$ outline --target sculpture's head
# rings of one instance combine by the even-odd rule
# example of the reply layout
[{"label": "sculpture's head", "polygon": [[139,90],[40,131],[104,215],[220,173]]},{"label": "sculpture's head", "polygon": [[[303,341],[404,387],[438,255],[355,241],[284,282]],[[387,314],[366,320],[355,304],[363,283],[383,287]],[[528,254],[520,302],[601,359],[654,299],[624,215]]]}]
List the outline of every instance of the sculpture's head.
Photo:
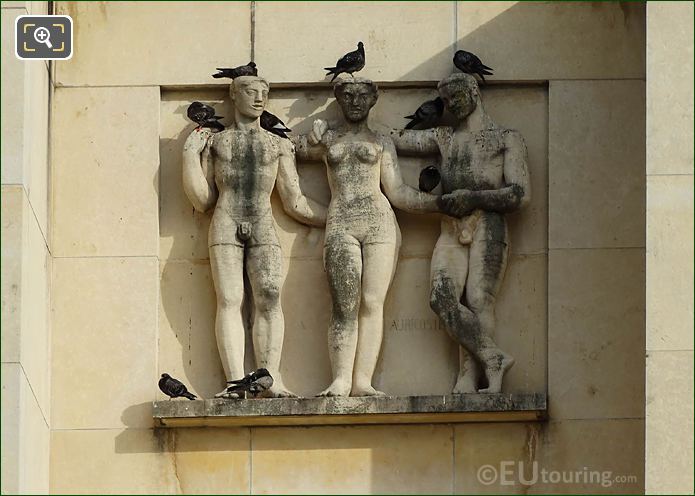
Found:
[{"label": "sculpture's head", "polygon": [[234,79],[230,86],[230,96],[234,104],[236,110],[243,115],[252,118],[259,118],[266,106],[268,100],[269,84],[265,79],[255,76],[242,76]]},{"label": "sculpture's head", "polygon": [[339,104],[346,119],[351,122],[360,122],[364,120],[368,117],[370,110],[376,103],[378,96],[378,88],[376,84],[369,79],[361,78],[356,78],[352,79],[343,79],[337,82],[334,86],[334,94]]},{"label": "sculpture's head", "polygon": [[455,73],[439,82],[438,87],[439,94],[448,110],[461,121],[469,116],[476,108],[481,101],[481,98],[478,84],[474,76],[463,73]]}]

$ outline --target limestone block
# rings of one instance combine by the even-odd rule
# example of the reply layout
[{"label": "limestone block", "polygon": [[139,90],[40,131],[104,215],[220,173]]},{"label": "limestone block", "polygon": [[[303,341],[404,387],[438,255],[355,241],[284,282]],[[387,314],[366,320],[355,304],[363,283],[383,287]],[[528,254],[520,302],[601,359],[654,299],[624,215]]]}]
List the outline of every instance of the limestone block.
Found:
[{"label": "limestone block", "polygon": [[8,0],[2,2],[2,9],[8,9],[13,8],[11,9],[20,8],[26,8],[26,5],[28,2],[21,0]]},{"label": "limestone block", "polygon": [[[326,72],[321,68],[335,66],[336,61],[345,54],[356,49],[358,40],[364,42],[366,54],[366,66],[359,74],[374,80],[389,81],[437,80],[449,74],[452,55],[454,5],[450,2],[429,3],[425,2],[408,3],[404,5],[387,3],[372,4],[346,3],[285,4],[280,2],[256,3],[255,52],[260,74],[273,82],[323,82]],[[292,47],[290,62],[287,52],[277,47]],[[422,32],[426,25],[426,35]]]},{"label": "limestone block", "polygon": [[693,399],[693,350],[688,351],[649,351],[646,359],[647,379],[646,418],[646,493],[651,494],[675,494],[693,492],[693,474],[691,468],[693,464],[693,420],[694,416]]},{"label": "limestone block", "polygon": [[57,2],[56,14],[71,15],[75,23],[74,41],[75,51],[71,60],[57,62],[56,81],[57,86],[138,85],[171,85],[211,83],[215,67],[227,67],[246,63],[250,59],[251,37],[250,2],[207,2],[194,4],[129,2],[110,4],[85,4],[78,2]]},{"label": "limestone block", "polygon": [[91,88],[57,89],[55,93],[53,132],[52,185],[53,217],[53,255],[58,256],[85,256],[156,255],[158,251],[158,189],[159,89],[152,87],[132,88]]},{"label": "limestone block", "polygon": [[1,384],[2,392],[0,396],[2,409],[1,424],[2,447],[1,454],[1,489],[3,494],[19,493],[19,475],[20,421],[20,395],[21,365],[17,363],[2,363],[1,365]]},{"label": "limestone block", "polygon": [[[158,376],[165,372],[185,383],[191,392],[203,398],[210,398],[222,389],[225,380],[216,343],[214,326],[216,307],[214,291],[209,264],[190,262],[182,260],[169,260],[160,264],[160,300],[158,354]],[[157,389],[157,398],[164,399],[168,398]]]},{"label": "limestone block", "polygon": [[255,428],[252,433],[253,465],[251,493],[257,494],[280,493],[286,494],[345,493],[352,494],[377,493],[420,493],[435,494],[452,492],[452,465],[449,461],[453,450],[450,426],[423,425],[417,426],[326,427],[306,428]]},{"label": "limestone block", "polygon": [[691,277],[693,272],[693,176],[647,176],[647,350],[693,350],[693,287]]},{"label": "limestone block", "polygon": [[635,493],[643,491],[643,420],[592,420],[519,424],[463,424],[455,426],[455,493],[474,494],[556,494],[569,493],[574,494]]},{"label": "limestone block", "polygon": [[[693,168],[693,4],[684,2],[661,2],[648,5],[647,32],[647,59],[649,70],[647,82],[647,174],[692,174]],[[673,78],[669,73],[674,67],[678,68],[679,78]]]},{"label": "limestone block", "polygon": [[179,429],[175,431],[171,448],[176,478],[182,494],[218,494],[227,493],[242,494],[248,492],[250,485],[250,430],[242,428],[202,429]]},{"label": "limestone block", "polygon": [[19,493],[24,494],[47,494],[49,487],[49,453],[50,431],[45,417],[34,393],[34,385],[27,382],[26,377],[22,374],[20,380],[20,427],[19,431],[20,445],[18,479],[19,477]]},{"label": "limestone block", "polygon": [[52,430],[51,435],[50,493],[95,494],[113,493],[130,494],[166,494],[182,492],[176,477],[176,468],[174,456],[168,451],[172,443],[173,432],[165,432],[148,429],[102,429],[98,430]]},{"label": "limestone block", "polygon": [[405,395],[450,394],[458,371],[458,351],[454,342],[447,334],[443,325],[429,306],[430,280],[429,272],[430,262],[429,258],[400,258],[393,282],[385,303],[384,314],[384,339],[380,358],[375,375],[374,386],[389,395]]},{"label": "limestone block", "polygon": [[48,219],[48,128],[49,98],[49,76],[47,67],[44,61],[24,61],[26,78],[25,82],[24,123],[24,134],[23,143],[27,145],[24,151],[24,183],[30,201],[44,237],[48,237],[47,233]]},{"label": "limestone block", "polygon": [[285,332],[283,350],[281,360],[281,371],[286,385],[289,389],[302,396],[314,396],[327,387],[331,379],[331,370],[328,355],[327,333],[331,314],[331,302],[327,279],[321,259],[287,259],[283,260],[284,281],[281,298],[285,322]]},{"label": "limestone block", "polygon": [[158,271],[156,259],[140,257],[110,258],[54,258],[53,266],[52,306],[53,310],[52,335],[52,427],[60,429],[120,428],[124,426],[138,428],[152,426],[151,402],[156,396],[157,381],[156,355]]},{"label": "limestone block", "polygon": [[556,419],[585,419],[606,417],[621,418],[639,418],[643,416],[644,406],[644,254],[643,249],[595,250],[551,250],[549,258],[548,309],[548,391],[550,416]]},{"label": "limestone block", "polygon": [[49,419],[50,413],[50,344],[49,321],[49,288],[51,269],[51,257],[33,209],[25,195],[23,195],[23,205],[22,226],[23,230],[21,272],[22,270],[21,291],[22,297],[20,359],[24,371],[44,415]]},{"label": "limestone block", "polygon": [[[13,37],[7,36],[2,41],[1,61],[4,68],[2,72],[2,83],[0,87],[1,112],[3,116],[0,132],[2,138],[0,142],[2,166],[1,171],[1,184],[21,184],[23,180],[24,120],[25,69],[27,66],[15,56]],[[11,34],[14,30],[16,16],[27,14],[23,8],[7,8],[9,3],[3,3],[1,13],[2,31]],[[16,4],[24,4],[24,2],[16,2]]]},{"label": "limestone block", "polygon": [[645,100],[645,87],[643,81],[562,81],[550,83],[549,108],[549,164],[549,246],[553,248],[644,247],[645,175],[645,119],[643,111]]},{"label": "limestone block", "polygon": [[559,4],[548,2],[497,2],[493,3],[457,2],[457,47],[477,54],[485,64],[495,69],[495,75],[490,79],[501,80],[606,79],[645,78],[645,6],[641,4],[598,4],[586,2]]},{"label": "limestone block", "polygon": [[2,284],[1,343],[2,362],[19,362],[20,352],[20,341],[22,298],[21,274],[22,252],[23,215],[24,192],[22,186],[2,186],[1,205],[2,232],[0,236],[2,240],[2,261],[1,265],[2,275],[0,279]]}]

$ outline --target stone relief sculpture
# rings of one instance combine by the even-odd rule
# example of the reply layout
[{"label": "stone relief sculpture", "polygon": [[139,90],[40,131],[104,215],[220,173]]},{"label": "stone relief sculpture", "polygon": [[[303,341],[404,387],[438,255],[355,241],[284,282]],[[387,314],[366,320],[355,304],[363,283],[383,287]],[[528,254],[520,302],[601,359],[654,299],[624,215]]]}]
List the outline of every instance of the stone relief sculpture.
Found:
[{"label": "stone relief sculpture", "polygon": [[[257,367],[267,369],[275,381],[269,391],[272,397],[294,396],[284,385],[279,370],[284,331],[284,321],[280,301],[280,288],[282,277],[282,255],[271,211],[270,195],[276,185],[286,213],[298,221],[313,226],[324,226],[326,217],[325,207],[302,195],[295,166],[295,152],[292,143],[262,129],[259,120],[266,106],[269,88],[267,81],[257,76],[241,76],[235,78],[230,86],[230,95],[234,105],[234,124],[216,134],[205,128],[198,128],[191,133],[185,143],[183,153],[183,189],[196,210],[204,212],[214,207],[208,238],[211,268],[217,299],[215,331],[223,368],[228,381],[244,378],[244,329],[241,311],[244,287],[243,280],[245,271],[252,289],[254,305],[253,340]],[[232,398],[238,396],[225,389],[216,396]]]},{"label": "stone relief sculpture", "polygon": [[450,215],[441,217],[441,233],[434,251],[431,264],[431,306],[441,319],[450,335],[460,346],[460,369],[453,393],[497,393],[501,391],[503,375],[514,363],[513,358],[496,345],[492,337],[495,326],[494,308],[505,271],[509,249],[509,239],[505,214],[525,206],[530,201],[530,187],[525,144],[519,132],[498,127],[484,110],[477,80],[470,74],[454,74],[438,83],[438,91],[446,107],[459,122],[456,126],[422,130],[392,131],[391,135],[399,152],[406,154],[441,154],[441,181],[443,193],[440,203],[442,210]]},{"label": "stone relief sculpture", "polygon": [[393,142],[390,137],[373,132],[368,125],[368,116],[378,97],[378,88],[372,81],[361,78],[345,78],[335,83],[334,93],[345,120],[341,126],[329,130],[326,121],[315,121],[312,132],[296,140],[298,157],[306,159],[323,160],[326,164],[331,196],[326,225],[324,259],[332,301],[332,316],[328,334],[329,352],[334,382],[320,396],[371,396],[384,394],[373,387],[372,380],[382,342],[384,301],[395,271],[400,244],[400,231],[391,205],[410,212],[439,212],[437,196],[419,191],[405,184],[402,179]]}]

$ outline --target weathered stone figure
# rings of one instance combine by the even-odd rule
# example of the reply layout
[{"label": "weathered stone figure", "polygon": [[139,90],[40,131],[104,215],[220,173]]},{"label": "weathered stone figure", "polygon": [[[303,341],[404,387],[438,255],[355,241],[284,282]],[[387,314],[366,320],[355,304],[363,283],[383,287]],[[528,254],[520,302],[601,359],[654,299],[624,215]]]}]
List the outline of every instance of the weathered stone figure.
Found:
[{"label": "weathered stone figure", "polygon": [[[279,369],[284,332],[284,321],[280,301],[282,270],[282,255],[272,216],[270,198],[273,188],[276,184],[286,212],[301,223],[322,227],[325,223],[325,208],[302,195],[295,166],[293,144],[260,128],[259,119],[267,103],[269,86],[264,79],[252,75],[235,78],[230,87],[230,93],[235,109],[234,124],[223,131],[213,134],[206,129],[193,131],[183,147],[183,181],[186,194],[196,209],[203,212],[215,206],[209,232],[210,263],[217,297],[217,310],[215,328],[218,347],[227,381],[244,377],[244,329],[241,311],[244,287],[243,274],[245,269],[252,288],[254,305],[253,341],[257,367],[267,368],[275,380],[270,392],[275,397],[293,396],[284,386]],[[218,396],[236,397],[222,392]]]},{"label": "weathered stone figure", "polygon": [[[392,131],[397,150],[405,154],[441,154],[442,209],[451,216],[443,216],[441,223],[441,233],[435,248],[431,265],[431,306],[443,321],[449,333],[460,346],[460,370],[453,393],[491,392],[501,392],[503,374],[513,365],[513,358],[498,347],[492,339],[495,323],[494,308],[507,263],[509,240],[505,215],[526,205],[531,197],[525,145],[522,137],[518,132],[496,126],[484,110],[478,85],[473,76],[466,74],[455,74],[439,82],[438,89],[446,107],[459,121],[455,128],[443,127],[421,131]],[[487,387],[481,389],[481,366]]]},{"label": "weathered stone figure", "polygon": [[368,116],[378,97],[376,85],[366,78],[343,79],[335,84],[334,91],[346,122],[336,130],[329,130],[325,121],[316,121],[311,135],[297,138],[297,152],[300,157],[325,161],[331,195],[325,234],[324,261],[333,303],[331,324],[328,333],[329,353],[334,381],[320,396],[363,396],[383,394],[371,385],[382,342],[384,301],[395,271],[400,243],[400,232],[391,204],[409,212],[438,212],[437,196],[418,191],[403,183],[393,142],[388,136],[376,134],[368,126]]}]

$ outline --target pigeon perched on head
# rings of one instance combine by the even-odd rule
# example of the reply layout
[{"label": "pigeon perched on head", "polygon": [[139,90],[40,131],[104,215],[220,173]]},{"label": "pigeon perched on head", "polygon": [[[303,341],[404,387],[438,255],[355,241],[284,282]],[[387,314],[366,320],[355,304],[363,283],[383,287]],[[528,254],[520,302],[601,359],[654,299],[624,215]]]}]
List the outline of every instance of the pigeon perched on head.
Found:
[{"label": "pigeon perched on head", "polygon": [[247,392],[251,393],[254,397],[272,387],[274,381],[268,370],[264,368],[261,368],[248,374],[243,378],[238,380],[228,381],[230,385],[227,389],[227,393],[234,393]]},{"label": "pigeon perched on head", "polygon": [[273,114],[264,110],[260,117],[260,126],[267,131],[286,139],[289,139],[286,133],[291,131],[291,129],[287,128],[283,121]]},{"label": "pigeon perched on head", "polygon": [[232,79],[243,76],[257,76],[258,74],[257,68],[255,63],[252,61],[245,65],[240,66],[233,68],[215,68],[218,72],[212,75],[213,78],[230,78]]},{"label": "pigeon perched on head", "polygon": [[165,394],[171,398],[184,397],[190,400],[195,400],[196,396],[189,392],[184,384],[178,380],[171,377],[168,373],[163,373],[158,383],[159,389]]},{"label": "pigeon perched on head", "polygon": [[357,50],[348,53],[338,60],[335,67],[329,67],[323,68],[329,72],[325,75],[327,76],[333,74],[333,78],[331,80],[332,83],[340,73],[348,73],[352,76],[354,72],[357,72],[363,69],[365,65],[365,52],[363,43],[359,41]]},{"label": "pigeon perched on head", "polygon": [[418,129],[428,129],[436,126],[443,114],[444,108],[444,101],[439,97],[434,98],[436,99],[426,101],[418,108],[414,114],[404,117],[411,120],[405,127],[405,129],[412,129],[418,126]]},{"label": "pigeon perched on head", "polygon": [[455,54],[453,60],[455,66],[465,73],[472,74],[476,74],[480,76],[483,82],[485,82],[484,75],[493,75],[493,69],[483,64],[479,58],[475,55],[473,53],[462,50],[458,50]]},{"label": "pigeon perched on head", "polygon": [[219,131],[224,130],[224,125],[218,121],[224,117],[220,116],[216,116],[214,108],[201,102],[196,101],[189,105],[187,111],[187,115],[189,119],[198,124],[198,129],[206,127]]},{"label": "pigeon perched on head", "polygon": [[427,192],[431,192],[439,183],[441,178],[440,173],[437,167],[433,166],[429,166],[422,170],[419,176],[419,187],[420,191]]}]

